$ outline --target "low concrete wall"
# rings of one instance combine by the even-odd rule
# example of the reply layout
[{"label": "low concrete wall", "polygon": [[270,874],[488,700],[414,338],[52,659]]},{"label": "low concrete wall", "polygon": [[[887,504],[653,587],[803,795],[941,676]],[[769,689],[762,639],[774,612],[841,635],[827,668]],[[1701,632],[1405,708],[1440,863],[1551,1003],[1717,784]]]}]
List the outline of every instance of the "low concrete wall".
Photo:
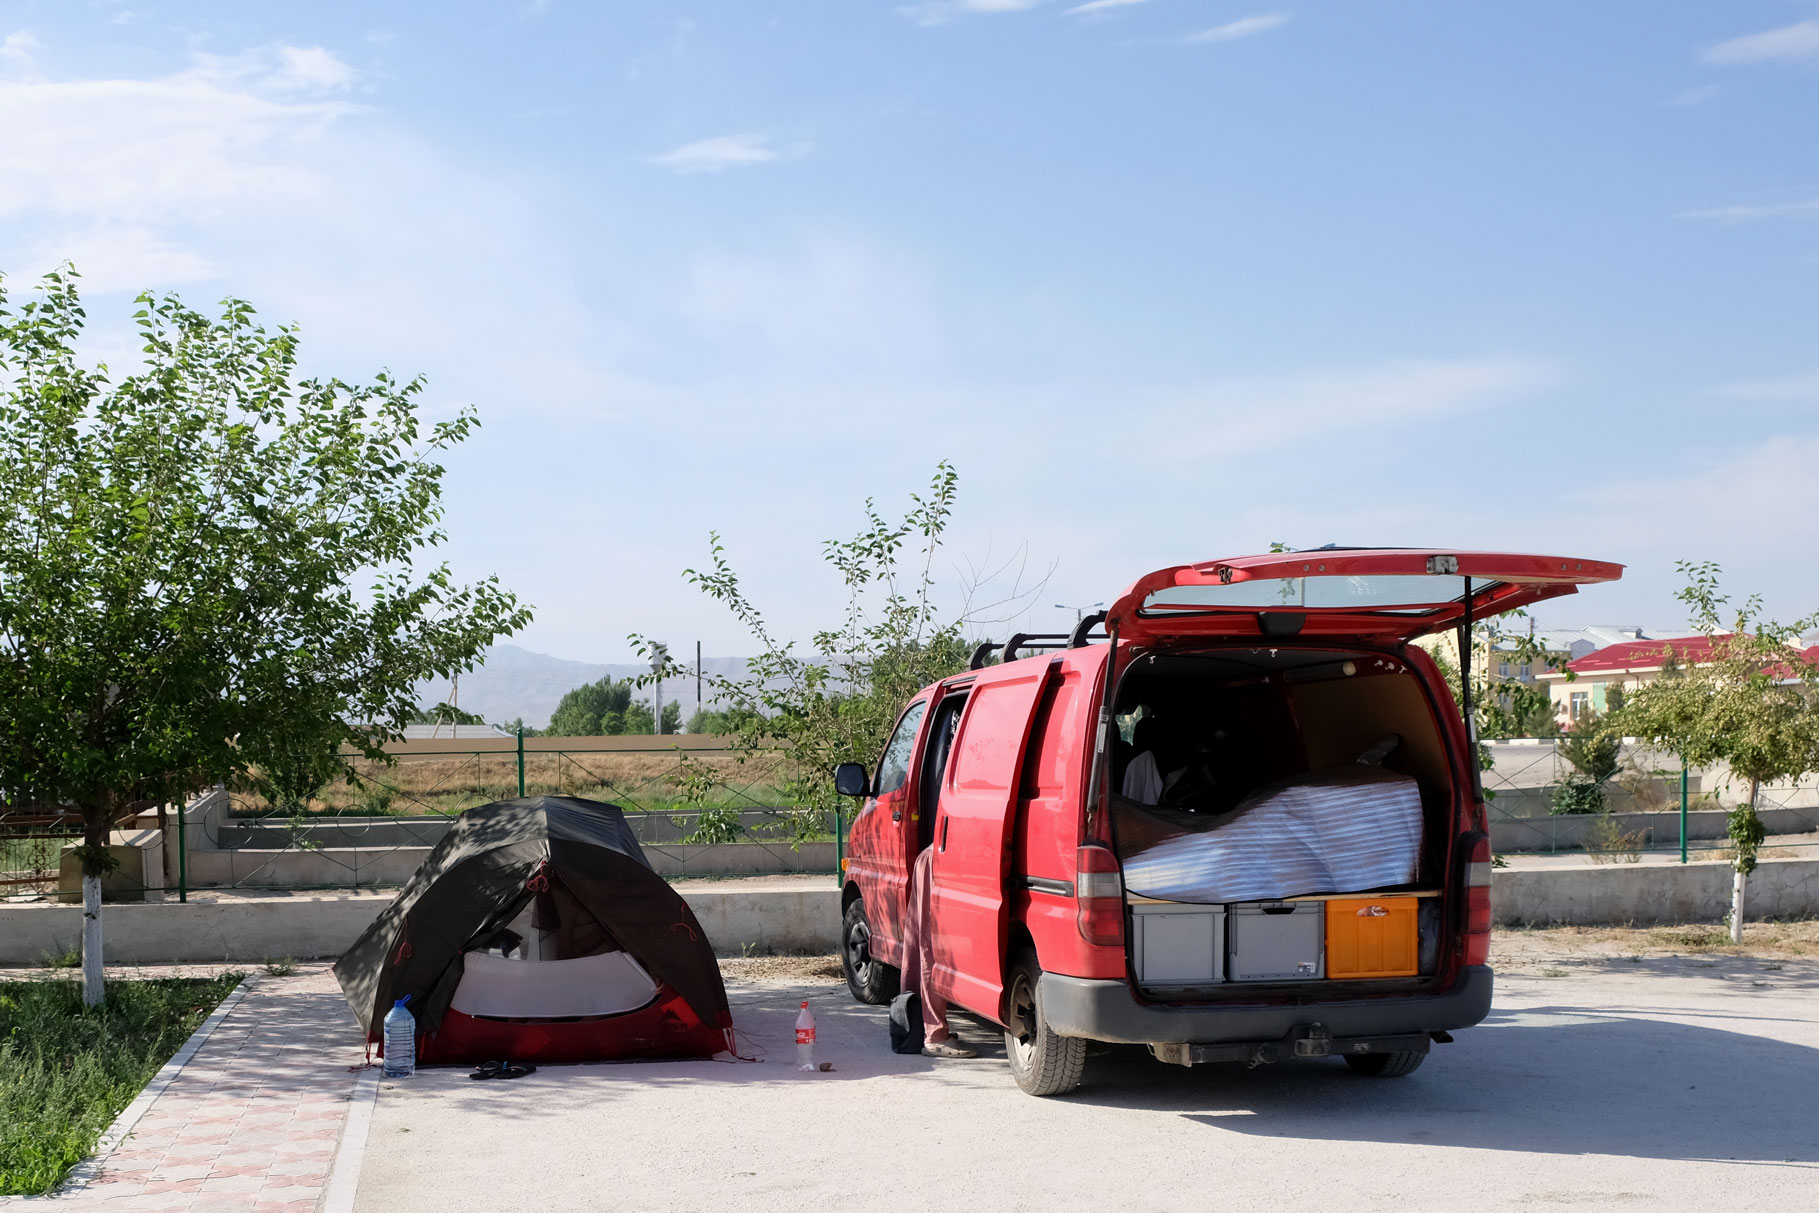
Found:
[{"label": "low concrete wall", "polygon": [[[1588,832],[1600,814],[1574,814],[1535,817],[1493,818],[1491,825],[1492,848],[1499,853],[1510,853],[1582,849]],[[1667,812],[1630,813],[1612,812],[1611,819],[1624,833],[1643,832],[1649,846],[1677,845],[1680,830],[1678,810]],[[1794,809],[1764,809],[1759,814],[1769,835],[1807,833],[1819,828],[1819,811]],[[1727,838],[1728,814],[1720,810],[1700,810],[1687,813],[1687,836],[1692,841]],[[1502,797],[1493,803],[1493,813],[1501,811]]]},{"label": "low concrete wall", "polygon": [[[282,850],[230,849],[192,853],[187,875],[191,888],[336,888],[397,887],[408,881],[432,849],[426,846],[408,847],[332,847]],[[827,873],[831,876],[836,867],[835,843],[805,843],[797,850],[781,844],[741,843],[702,845],[646,845],[643,849],[652,869],[662,876],[729,876]]]},{"label": "low concrete wall", "polygon": [[[109,906],[103,913],[106,962],[113,964],[256,962],[277,958],[301,959],[339,956],[391,900],[388,895],[346,895],[225,898],[217,901]],[[839,946],[839,891],[830,878],[824,887],[745,889],[689,889],[684,895],[717,951],[727,955],[772,951],[832,952]],[[81,907],[41,904],[0,907],[0,965],[31,965],[75,947],[81,932]]]},{"label": "low concrete wall", "polygon": [[[250,897],[109,906],[103,914],[107,961],[116,964],[258,962],[268,959],[335,956],[344,950],[391,899],[382,893]],[[1720,921],[1729,908],[1731,869],[1725,862],[1629,864],[1495,872],[1492,916],[1497,924],[1645,925]],[[689,888],[683,893],[718,951],[732,956],[747,951],[836,951],[839,937],[839,890],[831,879],[824,884],[766,887]],[[29,965],[73,948],[82,930],[80,906],[36,904],[0,906],[0,965]],[[1747,911],[1750,919],[1819,916],[1819,859],[1763,860],[1750,880]]]},{"label": "low concrete wall", "polygon": [[[1524,870],[1504,869],[1493,873],[1492,920],[1499,925],[1649,925],[1720,921],[1729,911],[1733,869],[1728,862],[1707,861],[1684,864],[1621,864]],[[1745,919],[1819,916],[1819,859],[1772,859],[1761,861],[1747,883]]]}]

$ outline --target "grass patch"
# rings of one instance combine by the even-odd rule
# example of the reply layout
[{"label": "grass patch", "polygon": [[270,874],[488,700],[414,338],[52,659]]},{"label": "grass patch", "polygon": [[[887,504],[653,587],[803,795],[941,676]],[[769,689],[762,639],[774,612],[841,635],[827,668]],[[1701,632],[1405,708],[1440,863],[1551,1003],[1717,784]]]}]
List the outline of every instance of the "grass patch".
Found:
[{"label": "grass patch", "polygon": [[61,980],[0,982],[0,1195],[44,1193],[93,1150],[101,1134],[241,978],[236,973],[209,979],[110,980],[105,1001],[93,1009],[82,1008],[80,983]]}]

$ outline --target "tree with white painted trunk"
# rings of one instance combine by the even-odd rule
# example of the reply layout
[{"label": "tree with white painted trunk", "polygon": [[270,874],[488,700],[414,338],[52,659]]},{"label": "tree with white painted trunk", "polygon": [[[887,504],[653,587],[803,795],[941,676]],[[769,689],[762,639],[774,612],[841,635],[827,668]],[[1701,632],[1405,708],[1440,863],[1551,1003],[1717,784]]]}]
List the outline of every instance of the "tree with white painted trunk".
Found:
[{"label": "tree with white painted trunk", "polygon": [[1723,613],[1729,599],[1719,591],[1719,567],[1713,563],[1682,562],[1677,566],[1689,581],[1678,597],[1692,609],[1693,626],[1711,642],[1709,654],[1681,655],[1668,651],[1661,676],[1634,691],[1613,718],[1616,728],[1678,755],[1687,766],[1727,763],[1733,775],[1747,783],[1748,797],[1730,813],[1729,833],[1734,849],[1733,901],[1729,928],[1733,942],[1741,942],[1748,880],[1766,833],[1757,809],[1764,784],[1796,779],[1819,768],[1819,666],[1801,646],[1799,637],[1819,623],[1819,613],[1784,625],[1764,617],[1760,596],[1750,596],[1726,623]]},{"label": "tree with white painted trunk", "polygon": [[250,305],[229,300],[213,320],[168,297],[141,296],[136,317],[144,365],[114,384],[105,366],[85,366],[76,350],[85,320],[71,267],[47,275],[34,299],[11,311],[0,283],[0,801],[80,814],[82,829],[84,1001],[103,997],[101,899],[111,831],[140,805],[173,803],[222,779],[290,789],[338,769],[334,755],[350,744],[371,756],[416,713],[414,685],[465,668],[498,637],[522,628],[530,613],[493,579],[462,587],[425,554],[442,540],[439,453],[465,439],[477,423],[469,410],[427,428],[418,419],[421,385],[380,374],[370,386],[298,377],[295,330],[256,327]]}]

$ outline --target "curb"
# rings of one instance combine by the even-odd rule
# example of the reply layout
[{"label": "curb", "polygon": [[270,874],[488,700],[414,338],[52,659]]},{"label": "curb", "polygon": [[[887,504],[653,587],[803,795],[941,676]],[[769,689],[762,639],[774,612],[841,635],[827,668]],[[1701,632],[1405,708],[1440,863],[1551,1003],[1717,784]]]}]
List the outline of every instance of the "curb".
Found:
[{"label": "curb", "polygon": [[238,1005],[254,983],[254,978],[244,977],[192,1034],[138,1095],[114,1120],[98,1140],[94,1151],[66,1175],[61,1183],[49,1192],[21,1198],[24,1202],[59,1199],[81,1191],[101,1173],[108,1158],[132,1132],[137,1123],[192,1059],[209,1037]]},{"label": "curb", "polygon": [[381,1076],[381,1066],[372,1062],[359,1074],[350,1098],[349,1106],[319,1209],[319,1213],[353,1213],[359,1179]]}]

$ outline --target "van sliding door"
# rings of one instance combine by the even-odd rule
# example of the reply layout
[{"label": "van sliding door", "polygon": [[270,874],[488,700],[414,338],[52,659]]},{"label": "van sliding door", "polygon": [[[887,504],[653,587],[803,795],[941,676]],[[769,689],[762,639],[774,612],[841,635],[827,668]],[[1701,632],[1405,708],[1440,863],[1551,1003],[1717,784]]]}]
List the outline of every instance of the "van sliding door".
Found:
[{"label": "van sliding door", "polygon": [[1006,886],[1021,771],[1032,722],[1050,671],[1047,663],[1021,662],[1005,667],[1003,675],[974,683],[942,783],[933,839],[930,928],[933,936],[931,979],[935,989],[966,1009],[997,1019],[1001,1014],[1009,908]]}]

